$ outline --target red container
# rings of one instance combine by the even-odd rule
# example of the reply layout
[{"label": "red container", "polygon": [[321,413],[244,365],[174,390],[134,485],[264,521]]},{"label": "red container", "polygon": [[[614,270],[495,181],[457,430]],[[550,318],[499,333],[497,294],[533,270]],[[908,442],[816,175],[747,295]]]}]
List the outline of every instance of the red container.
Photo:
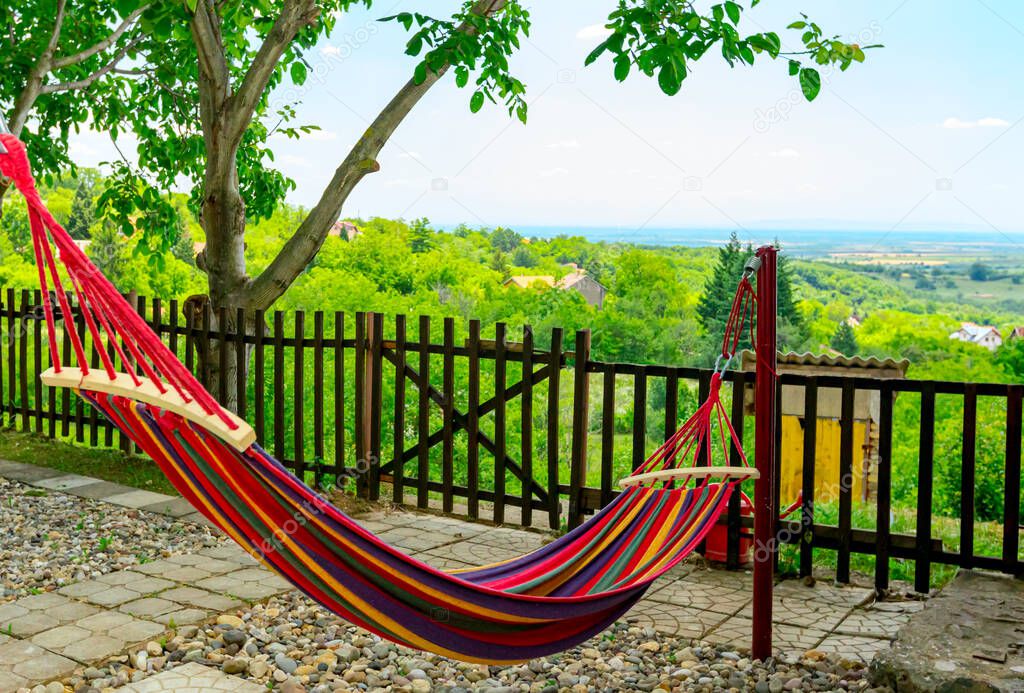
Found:
[{"label": "red container", "polygon": [[[726,524],[718,523],[707,534],[706,543],[705,558],[712,561],[727,562],[728,540],[728,528]],[[739,547],[739,564],[746,564],[752,562],[752,540],[749,530],[741,531]],[[744,517],[749,517],[753,515],[753,503],[747,495],[740,492],[740,514]],[[724,513],[723,518],[728,517]]]}]

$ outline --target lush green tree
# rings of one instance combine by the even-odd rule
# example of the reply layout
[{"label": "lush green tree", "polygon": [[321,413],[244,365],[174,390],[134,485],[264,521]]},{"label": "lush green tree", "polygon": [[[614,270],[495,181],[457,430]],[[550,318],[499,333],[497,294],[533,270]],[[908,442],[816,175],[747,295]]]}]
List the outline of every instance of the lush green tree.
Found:
[{"label": "lush green tree", "polygon": [[521,245],[523,241],[523,237],[512,229],[502,227],[498,227],[491,235],[491,245],[495,250],[506,253],[511,253]]},{"label": "lush green tree", "polygon": [[[137,247],[160,255],[176,241],[168,216],[175,210],[166,192],[184,183],[190,187],[208,245],[196,264],[207,274],[209,299],[218,308],[255,310],[269,308],[311,266],[353,190],[363,178],[379,169],[378,153],[428,92],[451,71],[457,87],[470,89],[469,108],[475,113],[491,100],[526,121],[525,86],[509,72],[509,58],[529,32],[530,14],[519,0],[464,0],[449,16],[403,11],[389,18],[409,31],[406,53],[419,59],[410,79],[398,89],[341,162],[320,197],[257,275],[247,263],[245,248],[250,225],[269,218],[294,184],[274,167],[271,133],[297,137],[315,127],[295,124],[293,104],[271,98],[274,89],[287,83],[311,89],[309,52],[355,4],[370,6],[372,0],[270,0],[258,4],[205,0],[146,3],[142,0],[124,0],[115,3],[83,5],[82,27],[106,28],[112,56],[97,50],[79,64],[83,72],[90,59],[101,66],[83,78],[95,82],[116,57],[137,58],[100,92],[83,91],[91,101],[68,100],[63,111],[47,108],[45,132],[54,124],[64,132],[91,116],[96,127],[118,137],[129,130],[138,137],[137,159],[117,165],[112,185],[104,192],[101,209],[127,233],[134,232],[140,209],[159,222],[145,231],[161,237]],[[587,57],[588,64],[610,54],[616,79],[624,80],[633,69],[654,78],[665,93],[676,94],[694,62],[718,53],[731,65],[753,65],[759,58],[783,61],[809,100],[817,97],[822,82],[815,66],[835,65],[843,69],[865,58],[862,48],[825,35],[819,26],[803,17],[791,25],[799,50],[783,53],[781,37],[774,31],[741,32],[743,4],[731,0],[699,11],[688,0],[620,0],[608,16],[609,37]],[[52,23],[52,3],[41,1],[16,6],[31,27],[9,32],[14,41],[31,34],[33,44],[27,51],[16,45],[15,78],[6,75],[3,83],[42,91],[58,83],[39,79],[32,62],[53,55],[50,44],[61,44],[61,38],[41,29]],[[67,148],[44,154],[45,134],[34,151],[55,169]],[[216,388],[216,350],[208,374]]]},{"label": "lush green tree", "polygon": [[508,278],[510,267],[507,254],[500,249],[495,249],[491,256],[491,260],[489,265],[490,269],[502,275],[503,278]]},{"label": "lush green tree", "polygon": [[518,267],[529,268],[537,267],[538,261],[535,251],[531,249],[528,245],[520,245],[512,252],[512,264]]},{"label": "lush green tree", "polygon": [[[141,16],[149,4],[142,2],[110,2],[106,0],[18,0],[0,2],[0,21],[4,29],[0,35],[0,107],[10,130],[30,146],[36,175],[47,181],[76,167],[68,152],[68,138],[94,115],[109,92],[108,87],[122,63],[138,56],[138,46],[143,36]],[[8,186],[0,180],[0,197]]]},{"label": "lush green tree", "polygon": [[85,181],[81,181],[76,191],[66,228],[71,237],[80,240],[89,239],[89,230],[95,220],[95,212],[92,187]]},{"label": "lush green tree", "polygon": [[128,240],[112,224],[100,223],[94,229],[91,242],[87,249],[87,255],[101,272],[120,290],[126,292],[132,289],[140,290],[138,286],[128,286],[124,280],[131,260],[131,255],[128,245]]},{"label": "lush green tree", "polygon": [[[717,350],[725,332],[725,326],[729,316],[738,283],[742,275],[745,265],[753,251],[751,247],[743,248],[736,232],[732,232],[729,242],[718,249],[718,256],[712,272],[707,278],[704,288],[704,292],[697,306],[697,314],[706,334],[710,337],[714,346],[713,350]],[[749,347],[749,341],[744,337],[744,344]]]},{"label": "lush green tree", "polygon": [[195,246],[195,241],[183,220],[179,225],[178,240],[175,242],[170,251],[174,258],[181,262],[194,267],[196,255]]},{"label": "lush green tree", "polygon": [[[790,258],[785,254],[780,252],[777,265],[777,309],[778,317],[777,340],[780,348],[787,350],[801,350],[808,345],[810,337],[810,331],[798,306],[794,290],[794,274]],[[774,245],[778,248],[782,247],[777,239]]]},{"label": "lush green tree", "polygon": [[1004,368],[1010,377],[1019,382],[1024,381],[1024,339],[1018,338],[1013,338],[1004,342],[997,351],[995,358],[997,363]]},{"label": "lush green tree", "polygon": [[968,271],[968,275],[971,280],[981,282],[988,281],[993,278],[991,268],[983,262],[975,262],[970,267]]},{"label": "lush green tree", "polygon": [[855,333],[849,322],[844,320],[838,326],[830,341],[831,348],[845,356],[855,356],[858,351],[858,346]]},{"label": "lush green tree", "polygon": [[420,254],[428,252],[434,248],[434,232],[426,218],[414,220],[410,226],[410,248],[414,254]]}]

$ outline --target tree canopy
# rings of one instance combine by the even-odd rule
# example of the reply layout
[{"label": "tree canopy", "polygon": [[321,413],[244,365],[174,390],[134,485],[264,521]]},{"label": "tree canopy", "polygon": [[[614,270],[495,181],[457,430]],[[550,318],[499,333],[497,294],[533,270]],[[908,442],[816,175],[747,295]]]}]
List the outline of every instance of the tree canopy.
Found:
[{"label": "tree canopy", "polygon": [[[381,19],[407,30],[406,54],[418,58],[412,75],[358,140],[327,183],[319,202],[301,219],[278,256],[253,276],[244,262],[245,226],[268,218],[295,185],[275,167],[271,134],[299,137],[317,126],[296,123],[295,104],[271,98],[278,86],[305,84],[310,75],[306,54],[335,28],[338,18],[358,5],[373,7],[372,0],[169,1],[121,0],[115,3],[66,0],[41,0],[4,7],[8,29],[0,59],[6,70],[0,106],[9,110],[25,88],[36,95],[28,109],[19,110],[16,132],[28,123],[24,137],[34,140],[33,153],[50,172],[68,164],[67,145],[71,129],[86,125],[109,132],[115,140],[130,132],[138,139],[137,156],[117,163],[113,180],[100,199],[101,212],[129,235],[139,228],[156,237],[139,246],[159,253],[175,245],[180,228],[167,192],[184,183],[205,231],[207,246],[197,265],[207,273],[214,304],[267,309],[314,259],[353,188],[378,167],[377,154],[426,92],[451,71],[456,87],[469,90],[468,108],[475,113],[491,101],[521,120],[527,120],[526,87],[514,74],[511,59],[531,29],[531,12],[518,0],[465,0],[446,17],[405,10]],[[731,65],[753,65],[760,59],[781,60],[809,100],[816,97],[822,83],[816,67],[835,64],[842,70],[864,59],[864,48],[826,35],[818,25],[803,15],[787,27],[798,37],[800,50],[786,54],[778,31],[742,32],[742,13],[759,1],[714,3],[705,11],[684,0],[621,0],[611,9],[606,25],[611,34],[587,58],[588,65],[610,55],[615,78],[623,80],[633,71],[652,77],[666,94],[677,94],[695,62],[717,52]]]}]

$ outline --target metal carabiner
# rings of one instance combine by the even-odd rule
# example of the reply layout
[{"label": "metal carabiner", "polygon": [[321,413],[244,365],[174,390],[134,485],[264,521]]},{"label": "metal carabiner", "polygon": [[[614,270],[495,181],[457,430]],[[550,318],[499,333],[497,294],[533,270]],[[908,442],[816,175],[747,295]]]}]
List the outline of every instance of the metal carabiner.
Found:
[{"label": "metal carabiner", "polygon": [[[721,379],[724,379],[724,376],[730,365],[735,355],[734,354],[726,356],[725,354],[719,354],[714,365],[713,374],[718,374]],[[727,358],[723,364],[722,362],[723,358]]]}]

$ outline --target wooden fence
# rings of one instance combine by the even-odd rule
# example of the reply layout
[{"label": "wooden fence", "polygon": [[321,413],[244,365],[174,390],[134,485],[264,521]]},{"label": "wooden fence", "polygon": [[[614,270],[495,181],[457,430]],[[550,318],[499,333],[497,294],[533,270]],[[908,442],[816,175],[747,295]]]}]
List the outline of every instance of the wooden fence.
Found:
[{"label": "wooden fence", "polygon": [[[138,310],[191,369],[208,358],[211,342],[229,345],[217,351],[222,371],[232,358],[249,377],[217,387],[222,401],[232,388],[241,414],[254,425],[259,442],[299,476],[320,488],[353,486],[362,496],[504,523],[570,528],[614,498],[617,480],[642,461],[708,394],[711,370],[595,361],[588,330],[568,336],[558,327],[540,336],[527,326],[513,331],[501,323],[485,336],[480,323],[374,314],[274,313],[255,316],[268,329],[251,334],[210,329],[213,315],[183,320],[178,303],[137,299]],[[841,449],[835,522],[824,524],[815,503],[815,426],[803,426],[802,497],[796,519],[779,520],[778,543],[795,547],[800,574],[810,575],[815,554],[833,553],[837,581],[850,581],[852,558],[868,556],[878,589],[888,588],[892,561],[913,561],[915,589],[927,591],[933,564],[986,568],[1018,575],[1024,572],[1020,543],[1022,386],[782,374],[781,384],[803,387],[805,413],[818,413],[818,394],[827,387],[841,391]],[[0,414],[8,427],[95,447],[131,448],[112,426],[68,392],[45,388],[36,376],[49,365],[38,292],[0,291]],[[943,465],[955,454],[959,481],[959,541],[946,547],[934,531],[936,522],[949,522],[933,510],[936,452],[936,398],[963,410],[958,450],[941,449]],[[894,403],[898,394],[916,413],[916,512],[912,531],[893,530]],[[986,451],[995,443],[1002,449],[1002,515],[999,552],[976,549],[976,454],[982,441]],[[878,392],[880,405],[874,502],[866,505],[853,495],[854,405],[857,392]],[[754,385],[752,373],[731,372],[723,390],[733,424],[752,450],[751,428],[744,411],[744,393]],[[739,565],[741,542],[751,532],[737,493],[723,522],[729,566]],[[981,400],[1004,417],[999,441],[978,438],[978,409]],[[735,447],[727,460],[699,459],[699,463],[740,464]],[[96,346],[87,344],[98,366]]]}]

